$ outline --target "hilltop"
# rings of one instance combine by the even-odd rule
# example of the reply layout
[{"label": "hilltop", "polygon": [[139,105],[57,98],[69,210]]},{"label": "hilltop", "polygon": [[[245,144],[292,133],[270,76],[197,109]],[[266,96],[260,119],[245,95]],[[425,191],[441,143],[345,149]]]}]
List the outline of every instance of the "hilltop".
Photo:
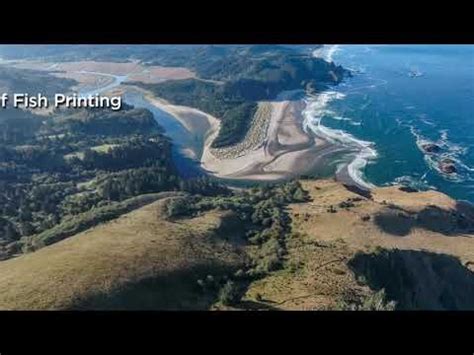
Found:
[{"label": "hilltop", "polygon": [[213,277],[217,278],[236,269],[246,259],[240,255],[238,242],[231,240],[226,240],[216,232],[227,218],[225,213],[211,212],[190,220],[174,223],[161,217],[163,201],[157,201],[112,221],[93,228],[35,252],[5,261],[0,263],[0,281],[3,286],[0,292],[0,309],[205,309],[214,301],[209,294],[201,292],[196,282],[200,278]]},{"label": "hilltop", "polygon": [[288,244],[288,267],[252,285],[244,298],[251,300],[258,298],[270,307],[278,309],[371,309],[384,308],[382,300],[396,302],[396,309],[474,309],[474,209],[435,191],[418,192],[396,186],[373,189],[370,194],[363,196],[339,183],[331,180],[302,181],[303,188],[309,192],[311,202],[290,205],[290,215],[292,219],[292,236]]},{"label": "hilltop", "polygon": [[395,186],[373,189],[369,194],[330,180],[301,180],[301,188],[294,184],[239,191],[228,197],[203,197],[198,195],[167,197],[64,240],[31,253],[0,263],[0,280],[5,286],[0,294],[0,308],[7,309],[335,309],[473,309],[474,286],[472,270],[474,263],[474,212],[470,206],[455,201],[443,194],[435,191],[420,192]]}]

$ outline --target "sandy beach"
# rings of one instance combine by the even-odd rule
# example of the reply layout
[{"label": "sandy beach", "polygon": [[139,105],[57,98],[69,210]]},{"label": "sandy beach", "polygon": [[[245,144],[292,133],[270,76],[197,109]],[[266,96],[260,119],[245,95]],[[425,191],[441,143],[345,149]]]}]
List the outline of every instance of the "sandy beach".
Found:
[{"label": "sandy beach", "polygon": [[[247,151],[241,155],[230,159],[223,159],[210,148],[205,149],[201,161],[202,167],[213,175],[223,178],[260,180],[272,180],[281,179],[307,172],[313,167],[317,157],[315,153],[325,146],[325,142],[316,139],[305,133],[302,129],[302,117],[300,113],[303,107],[302,101],[281,101],[268,103],[271,107],[268,127],[263,141],[259,146]],[[232,146],[226,149],[231,150]]]},{"label": "sandy beach", "polygon": [[[179,121],[182,126],[191,134],[203,136],[211,135],[215,132],[218,132],[220,125],[218,119],[197,109],[189,107],[176,105],[171,104],[165,100],[154,96],[148,91],[141,89],[136,89],[145,93],[145,98],[156,107],[172,116]],[[211,141],[209,145],[213,142]]]},{"label": "sandy beach", "polygon": [[[279,100],[260,102],[250,128],[243,140],[232,146],[217,149],[210,147],[217,136],[220,128],[220,119],[194,108],[176,105],[154,96],[152,92],[136,87],[119,86],[102,93],[106,95],[112,92],[122,94],[126,90],[136,90],[141,92],[147,101],[162,111],[166,112],[179,121],[189,135],[189,142],[202,142],[194,145],[182,142],[182,151],[184,155],[200,162],[202,169],[213,176],[226,179],[266,181],[278,180],[311,173],[322,170],[333,155],[344,148],[303,130],[303,114],[306,104],[303,100],[290,99],[291,94]],[[114,76],[123,76],[125,82],[136,81],[155,83],[173,79],[182,79],[196,77],[193,72],[185,68],[146,66],[138,62],[118,63],[83,61],[62,63],[19,61],[13,66],[53,72],[55,76],[76,79],[79,88],[106,86],[114,81]],[[346,183],[352,183],[351,176],[342,170],[336,177]]]},{"label": "sandy beach", "polygon": [[[145,98],[158,108],[175,117],[190,134],[203,136],[204,145],[200,161],[201,167],[211,175],[221,178],[230,179],[267,181],[283,179],[308,173],[315,170],[321,164],[325,163],[325,158],[342,148],[314,136],[302,129],[303,117],[301,113],[306,105],[302,100],[291,101],[287,100],[259,103],[259,108],[249,131],[243,141],[235,145],[221,149],[215,149],[211,147],[213,140],[217,137],[221,123],[217,118],[196,109],[183,106],[173,105],[162,99],[153,96],[150,92],[146,92]],[[192,154],[188,152],[188,156],[196,155]]]}]

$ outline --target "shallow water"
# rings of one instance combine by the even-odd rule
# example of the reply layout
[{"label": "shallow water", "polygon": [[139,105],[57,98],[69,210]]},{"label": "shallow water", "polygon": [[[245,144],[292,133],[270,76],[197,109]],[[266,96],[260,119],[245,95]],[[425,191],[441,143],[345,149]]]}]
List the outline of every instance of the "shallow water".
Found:
[{"label": "shallow water", "polygon": [[[204,174],[198,162],[187,157],[181,152],[184,147],[193,147],[199,143],[190,136],[182,125],[177,120],[167,113],[161,110],[149,102],[144,96],[142,92],[127,87],[123,99],[124,102],[137,108],[145,108],[152,112],[155,120],[163,127],[165,135],[171,139],[173,145],[172,150],[173,159],[179,172],[182,177],[196,177]],[[94,72],[94,74],[107,76],[115,78],[114,82],[104,86],[93,89],[87,89],[78,93],[82,96],[94,95],[109,91],[119,86],[127,80],[127,76],[119,76],[108,74]]]}]

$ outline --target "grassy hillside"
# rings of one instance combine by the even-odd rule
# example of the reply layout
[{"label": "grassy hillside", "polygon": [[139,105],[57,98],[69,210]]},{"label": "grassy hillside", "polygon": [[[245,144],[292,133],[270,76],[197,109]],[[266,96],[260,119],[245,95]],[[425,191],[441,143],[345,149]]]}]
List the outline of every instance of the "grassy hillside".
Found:
[{"label": "grassy hillside", "polygon": [[68,216],[59,224],[41,233],[26,238],[20,241],[24,250],[33,251],[75,235],[90,228],[113,219],[117,218],[121,215],[160,199],[173,196],[179,196],[180,192],[163,192],[159,193],[141,195],[119,202],[92,209],[74,216]]},{"label": "grassy hillside", "polygon": [[242,300],[256,308],[292,309],[474,309],[474,253],[473,210],[438,192],[408,192],[392,187],[373,189],[371,196],[363,197],[334,181],[303,181],[303,186],[310,194],[311,202],[291,205],[292,235],[287,244],[288,252],[284,268],[250,286]]},{"label": "grassy hillside", "polygon": [[113,220],[80,233],[84,229],[113,218],[136,203],[135,199],[108,206],[79,215],[45,232],[30,238],[30,244],[34,247],[38,244],[42,249],[0,263],[0,283],[5,286],[0,292],[0,309],[207,309],[216,304],[228,305],[238,303],[241,295],[250,282],[261,278],[282,267],[289,220],[285,209],[289,202],[304,201],[305,196],[298,183],[292,182],[275,186],[266,186],[243,191],[236,191],[234,195],[203,196],[193,195],[168,197]]},{"label": "grassy hillside", "polygon": [[363,196],[335,181],[325,180],[305,181],[248,189],[226,196],[200,196],[196,195],[168,197],[39,250],[16,258],[0,262],[0,309],[200,309],[313,310],[474,309],[474,209],[436,191],[414,192],[395,187],[377,188]]},{"label": "grassy hillside", "polygon": [[236,269],[245,259],[236,240],[223,240],[215,233],[226,213],[210,212],[196,218],[178,222],[167,221],[161,217],[162,201],[158,201],[107,223],[35,252],[5,261],[0,263],[0,309],[205,309],[216,300],[213,292],[204,292],[196,283],[198,279],[212,278],[216,280]]}]

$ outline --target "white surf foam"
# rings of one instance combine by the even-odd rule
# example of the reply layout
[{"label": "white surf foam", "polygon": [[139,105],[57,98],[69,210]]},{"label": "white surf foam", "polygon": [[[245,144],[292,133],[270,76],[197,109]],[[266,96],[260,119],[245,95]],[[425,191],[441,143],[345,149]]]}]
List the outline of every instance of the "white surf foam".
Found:
[{"label": "white surf foam", "polygon": [[[424,160],[431,169],[436,171],[445,179],[456,182],[462,182],[474,179],[471,173],[474,172],[474,168],[467,166],[462,160],[461,156],[467,152],[467,148],[449,141],[448,132],[447,130],[440,130],[439,132],[440,136],[438,140],[432,140],[425,137],[412,125],[408,125],[412,134],[415,138],[417,146],[424,156]],[[457,172],[452,174],[445,174],[440,168],[440,161],[447,158],[451,159],[456,164]],[[435,144],[440,147],[442,151],[436,154],[426,152],[422,147],[426,144]]]},{"label": "white surf foam", "polygon": [[[362,125],[361,124],[361,122],[357,121],[355,121],[352,119],[348,117],[340,116],[334,114],[332,115],[327,116],[328,118],[339,121],[344,121],[351,125],[356,126]],[[330,112],[332,111],[327,111]]]},{"label": "white surf foam", "polygon": [[325,60],[329,62],[332,62],[333,60],[333,58],[336,52],[340,50],[340,46],[338,45],[334,45],[330,46],[326,54]]},{"label": "white surf foam", "polygon": [[347,164],[348,174],[357,184],[370,188],[375,186],[365,180],[362,172],[369,160],[373,160],[377,157],[377,153],[372,142],[360,140],[349,133],[342,130],[327,127],[322,124],[322,119],[328,111],[326,107],[330,101],[342,99],[346,96],[340,92],[332,91],[326,91],[316,96],[308,97],[306,101],[306,109],[302,112],[305,118],[303,123],[305,131],[311,130],[317,136],[334,144],[338,144],[348,148],[348,150],[354,152],[353,159]]},{"label": "white surf foam", "polygon": [[321,58],[331,63],[336,52],[340,50],[340,46],[338,45],[322,45],[324,46],[313,51],[313,53],[312,53],[314,57]]},{"label": "white surf foam", "polygon": [[[303,128],[307,133],[309,129],[317,136],[334,144],[338,144],[346,147],[351,154],[351,161],[339,164],[337,170],[347,167],[348,175],[358,184],[370,188],[375,186],[365,180],[363,174],[363,170],[370,160],[377,158],[377,153],[374,147],[374,143],[358,139],[349,133],[342,130],[327,127],[322,124],[323,117],[328,117],[336,120],[347,121],[351,124],[360,126],[361,122],[354,122],[350,118],[337,115],[327,109],[327,105],[334,100],[339,100],[345,97],[343,93],[336,91],[328,91],[315,95],[307,97],[306,102],[306,108],[303,113],[304,119]],[[335,54],[341,49],[339,45],[326,45],[314,51],[313,56],[322,58],[329,62],[333,61]]]},{"label": "white surf foam", "polygon": [[414,188],[418,190],[430,190],[428,189],[436,190],[436,186],[429,185],[426,179],[427,173],[424,174],[419,178],[413,176],[407,175],[401,176],[394,179],[393,183],[387,185],[401,185],[408,186]]}]

